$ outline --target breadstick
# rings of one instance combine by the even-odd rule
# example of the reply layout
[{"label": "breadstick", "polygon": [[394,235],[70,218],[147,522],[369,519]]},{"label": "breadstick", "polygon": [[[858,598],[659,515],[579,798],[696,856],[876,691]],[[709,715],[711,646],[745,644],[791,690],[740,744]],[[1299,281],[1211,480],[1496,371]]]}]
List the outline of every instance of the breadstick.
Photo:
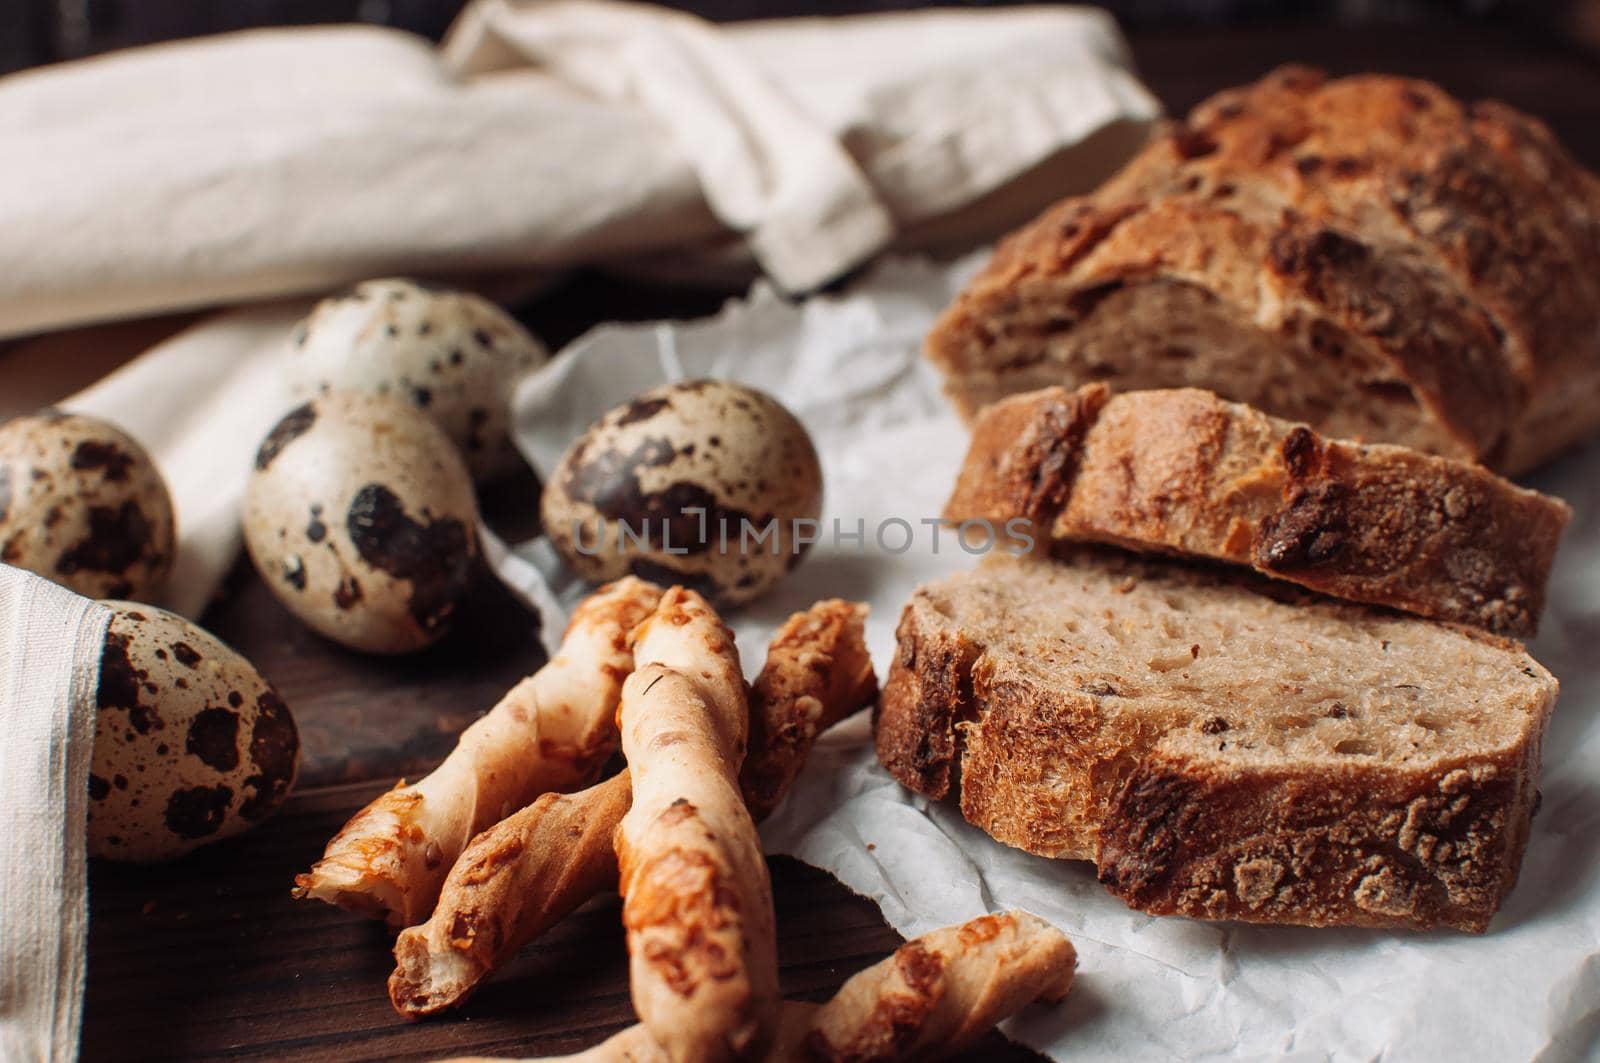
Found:
[{"label": "breadstick", "polygon": [[766,663],[751,689],[749,753],[741,769],[740,782],[746,803],[758,823],[776,809],[803,765],[819,734],[877,698],[877,683],[862,635],[867,606],[836,599],[820,602],[807,611],[793,615],[776,634],[769,647]]},{"label": "breadstick", "polygon": [[541,669],[515,686],[491,711],[463,732],[455,749],[437,769],[413,785],[400,784],[358,812],[330,842],[321,861],[296,879],[295,896],[317,898],[357,912],[382,917],[395,928],[416,924],[431,912],[447,873],[472,837],[545,792],[569,790],[593,779],[617,745],[615,715],[622,685],[633,664],[627,637],[632,628],[649,615],[660,599],[660,588],[630,577],[600,589],[576,608],[558,654]]},{"label": "breadstick", "polygon": [[732,634],[698,594],[675,586],[634,636],[636,670],[624,684],[620,717],[622,744],[632,777],[634,800],[616,835],[633,1004],[644,1025],[674,1063],[762,1058],[771,1044],[778,1018],[776,945],[770,879],[757,832],[737,786],[748,730],[746,693]]},{"label": "breadstick", "polygon": [[387,983],[392,1004],[400,1014],[415,1019],[456,1006],[498,965],[586,901],[616,887],[619,875],[613,841],[615,831],[631,801],[630,775],[625,771],[576,794],[548,793],[474,839],[451,870],[430,920],[401,932],[394,946],[396,966]]},{"label": "breadstick", "polygon": [[[391,1000],[399,1013],[415,1019],[457,1006],[495,969],[566,914],[617,882],[616,859],[609,840],[632,799],[627,771],[579,794],[543,798],[479,835],[451,870],[430,920],[401,933],[395,944],[396,967],[388,982]],[[750,694],[752,744],[741,779],[745,801],[758,821],[782,799],[819,733],[874,701],[877,689],[864,639],[865,605],[830,599],[792,616],[776,634]]]},{"label": "breadstick", "polygon": [[976,918],[958,927],[937,930],[907,943],[889,958],[853,976],[814,1018],[806,1046],[821,1059],[879,1060],[918,1059],[956,1052],[975,1041],[998,1022],[1036,999],[1054,1003],[1065,997],[1073,981],[1076,952],[1063,934],[1039,918],[1021,910]]},{"label": "breadstick", "polygon": [[[1065,997],[1073,981],[1076,955],[1070,941],[1055,928],[1027,912],[1015,911],[983,916],[956,927],[937,930],[906,943],[891,956],[853,976],[826,1005],[784,1001],[780,1030],[767,1063],[796,1063],[819,1060],[885,1063],[900,1060],[932,1060],[964,1050],[996,1024],[1035,1000],[1054,1004]],[[635,1025],[582,1053],[556,1059],[520,1061],[524,1063],[657,1063],[668,1058],[642,1025]],[[453,1060],[448,1063],[489,1063],[478,1058]]]}]

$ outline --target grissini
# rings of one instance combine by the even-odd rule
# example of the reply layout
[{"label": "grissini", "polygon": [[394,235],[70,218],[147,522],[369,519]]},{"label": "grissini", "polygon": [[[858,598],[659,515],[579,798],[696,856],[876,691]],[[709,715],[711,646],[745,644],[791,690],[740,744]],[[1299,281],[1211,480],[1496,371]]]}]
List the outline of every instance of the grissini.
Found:
[{"label": "grissini", "polygon": [[[791,1001],[783,1002],[779,1033],[766,1059],[771,1063],[818,1061],[865,1063],[938,1059],[966,1049],[993,1026],[1032,1002],[1057,1003],[1066,997],[1074,978],[1076,954],[1071,942],[1055,928],[1027,912],[1014,911],[979,917],[959,926],[937,930],[905,943],[894,954],[851,977],[831,1000],[822,1005]],[[643,1025],[633,1026],[583,1053],[560,1058],[569,1063],[658,1063],[668,1058]],[[487,1063],[481,1056],[449,1063]]]},{"label": "grissini", "polygon": [[746,691],[732,634],[698,594],[675,586],[634,634],[635,672],[625,681],[620,712],[622,746],[632,778],[633,803],[615,834],[634,1007],[655,1040],[674,1062],[761,1058],[777,1032],[778,1004],[775,929],[769,875],[757,831],[737,785],[749,730]]},{"label": "grissini", "polygon": [[322,859],[296,879],[295,896],[326,901],[352,911],[383,918],[395,929],[416,924],[431,912],[448,871],[473,836],[543,794],[582,786],[594,778],[618,744],[615,716],[623,683],[633,665],[627,634],[655,608],[662,592],[652,584],[631,577],[601,588],[575,609],[556,657],[509,692],[490,712],[463,732],[454,750],[437,769],[413,785],[402,783],[359,811],[329,843]]},{"label": "grissini", "polygon": [[877,682],[863,636],[867,606],[832,598],[791,616],[775,635],[768,648],[766,660],[750,691],[750,746],[740,772],[740,785],[747,807],[758,822],[770,815],[783,800],[820,733],[876,700]]},{"label": "grissini", "polygon": [[[611,838],[631,802],[631,780],[627,771],[576,794],[548,794],[477,836],[450,872],[429,921],[402,932],[395,943],[396,968],[389,980],[390,999],[399,1013],[416,1019],[458,1006],[494,969],[576,907],[617,884],[617,866]],[[876,700],[877,686],[864,640],[865,605],[829,599],[789,618],[774,637],[765,662],[750,691],[751,748],[740,777],[745,803],[759,821],[782,800],[820,733]]]},{"label": "grissini", "polygon": [[904,944],[893,956],[853,976],[813,1018],[806,1044],[813,1056],[829,1060],[895,1060],[936,1058],[963,1050],[1000,1021],[1034,1001],[1057,1003],[1066,997],[1074,978],[1077,954],[1066,937],[1046,922],[1026,912],[1015,911],[979,917],[959,926],[934,931]]},{"label": "grissini", "polygon": [[394,944],[395,968],[388,980],[389,998],[398,1013],[414,1020],[459,1006],[492,971],[579,906],[618,886],[618,865],[612,839],[632,800],[631,777],[626,770],[575,794],[548,793],[475,837],[450,871],[433,912],[425,922],[401,931]]},{"label": "grissini", "polygon": [[1054,387],[1002,400],[983,411],[944,515],[952,523],[983,520],[995,529],[1014,519],[1026,520],[1044,543],[1099,542],[1148,552],[1232,562],[1330,595],[1476,625],[1514,638],[1532,635],[1543,607],[1546,582],[1571,509],[1561,500],[1519,487],[1483,468],[1394,446],[1324,439],[1311,430],[1193,388],[1112,393],[1095,383],[1071,392]]}]

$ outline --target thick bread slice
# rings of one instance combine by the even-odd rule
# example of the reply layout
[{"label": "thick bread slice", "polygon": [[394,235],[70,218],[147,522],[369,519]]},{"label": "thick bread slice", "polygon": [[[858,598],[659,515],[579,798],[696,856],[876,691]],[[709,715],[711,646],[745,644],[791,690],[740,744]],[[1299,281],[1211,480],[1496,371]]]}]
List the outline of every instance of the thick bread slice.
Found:
[{"label": "thick bread slice", "polygon": [[880,704],[876,736],[879,759],[901,784],[938,799],[958,782],[965,817],[1004,843],[1044,856],[1095,860],[1102,883],[1135,908],[1155,913],[1275,923],[1483,929],[1516,878],[1534,806],[1542,736],[1557,695],[1557,681],[1515,643],[1469,629],[1332,601],[1241,573],[1085,551],[1061,562],[992,555],[977,570],[920,588],[900,618],[898,650]]},{"label": "thick bread slice", "polygon": [[1480,467],[1399,447],[1322,439],[1309,429],[1193,389],[1131,392],[1112,396],[1103,385],[1088,385],[1075,392],[1051,388],[1003,400],[982,412],[944,517],[951,521],[986,520],[996,527],[1021,517],[1054,542],[1089,541],[1234,562],[1338,597],[1384,605],[1520,637],[1532,635],[1543,607],[1546,580],[1571,509],[1561,500],[1518,487]]}]

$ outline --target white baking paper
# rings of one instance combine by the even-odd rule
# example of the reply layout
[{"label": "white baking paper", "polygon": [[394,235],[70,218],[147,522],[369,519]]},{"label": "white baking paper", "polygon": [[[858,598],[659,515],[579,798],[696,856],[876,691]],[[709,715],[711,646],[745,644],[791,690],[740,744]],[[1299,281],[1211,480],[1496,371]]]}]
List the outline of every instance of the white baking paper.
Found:
[{"label": "white baking paper", "polygon": [[[1080,953],[1080,978],[1063,1007],[1031,1009],[1005,1026],[1008,1034],[1059,1059],[1540,1060],[1596,1059],[1600,1043],[1600,603],[1600,444],[1557,464],[1535,485],[1566,497],[1577,511],[1558,562],[1543,630],[1532,651],[1559,676],[1564,688],[1546,747],[1543,798],[1518,887],[1485,936],[1264,927],[1149,917],[1130,911],[1099,887],[1089,863],[1045,861],[1002,846],[966,824],[952,806],[927,801],[900,788],[875,763],[865,714],[825,735],[785,805],[763,830],[768,851],[796,855],[876,901],[891,925],[907,937],[1002,908],[1021,907],[1048,919],[1071,936]],[[759,665],[765,640],[788,613],[835,594],[870,602],[869,642],[880,677],[887,671],[898,612],[918,583],[974,564],[947,531],[934,541],[932,528],[967,442],[917,349],[929,323],[975,266],[972,259],[947,269],[909,262],[886,263],[844,296],[790,304],[762,286],[709,322],[603,327],[582,338],[525,385],[518,398],[518,441],[538,469],[549,470],[565,446],[605,409],[662,380],[708,376],[742,380],[777,395],[808,425],[823,459],[827,488],[824,524],[866,522],[866,544],[822,542],[775,594],[731,617],[749,671]],[[554,563],[546,548],[526,543],[502,558],[501,575],[526,588]],[[878,546],[873,530],[894,517],[914,528],[912,547],[901,554]],[[569,604],[582,588],[555,588]]]}]

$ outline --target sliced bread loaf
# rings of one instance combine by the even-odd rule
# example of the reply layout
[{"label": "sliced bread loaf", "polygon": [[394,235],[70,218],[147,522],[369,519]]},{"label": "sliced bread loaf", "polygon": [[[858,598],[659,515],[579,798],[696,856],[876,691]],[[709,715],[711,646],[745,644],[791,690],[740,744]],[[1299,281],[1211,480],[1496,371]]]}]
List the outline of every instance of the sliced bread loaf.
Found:
[{"label": "sliced bread loaf", "polygon": [[1540,122],[1495,103],[1462,104],[1428,83],[1380,76],[1327,80],[1317,71],[1292,66],[1208,101],[1151,143],[1093,196],[1063,201],[1001,244],[989,266],[954,303],[928,337],[927,351],[965,415],[998,397],[1044,386],[1105,380],[1125,389],[1198,385],[1339,437],[1398,443],[1519,473],[1600,429],[1600,180],[1573,161]]},{"label": "sliced bread loaf", "polygon": [[919,589],[900,618],[898,648],[875,721],[878,758],[902,785],[939,799],[958,784],[964,816],[1002,842],[1044,856],[1095,860],[1103,884],[1135,908],[1154,913],[1275,923],[1483,929],[1516,878],[1534,807],[1542,736],[1556,697],[1557,681],[1516,644],[1469,629],[1331,601],[1244,573],[1084,551],[1058,562],[992,554],[977,570]]},{"label": "sliced bread loaf", "polygon": [[986,520],[997,526],[1021,517],[1054,542],[1089,541],[1232,562],[1339,597],[1394,607],[1519,637],[1533,634],[1543,605],[1545,585],[1570,509],[1564,502],[1511,484],[1481,467],[1396,447],[1323,439],[1309,429],[1193,389],[1145,391],[1111,395],[1103,385],[1088,385],[1075,392],[1050,387],[989,406],[975,423],[972,443],[944,515],[951,521]]},{"label": "sliced bread loaf", "polygon": [[1524,403],[1500,459],[1507,469],[1526,468],[1594,431],[1600,415],[1600,180],[1573,161],[1541,122],[1494,102],[1463,104],[1429,82],[1381,75],[1329,79],[1317,70],[1288,65],[1255,83],[1209,99],[1154,142],[1099,192],[1112,201],[1193,195],[1211,198],[1268,223],[1287,212],[1333,219],[1341,229],[1374,246],[1412,246],[1437,264],[1440,281],[1464,293],[1489,319]]}]

